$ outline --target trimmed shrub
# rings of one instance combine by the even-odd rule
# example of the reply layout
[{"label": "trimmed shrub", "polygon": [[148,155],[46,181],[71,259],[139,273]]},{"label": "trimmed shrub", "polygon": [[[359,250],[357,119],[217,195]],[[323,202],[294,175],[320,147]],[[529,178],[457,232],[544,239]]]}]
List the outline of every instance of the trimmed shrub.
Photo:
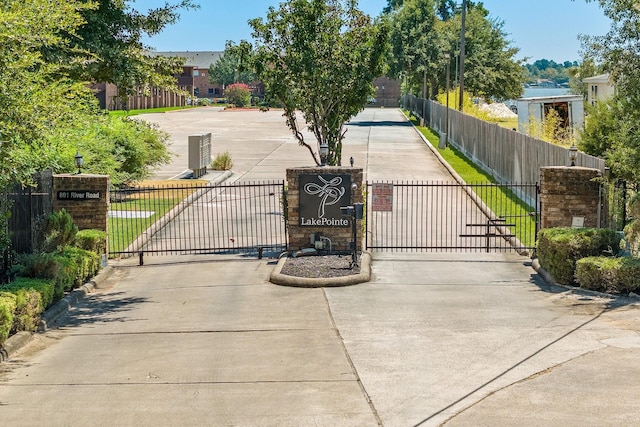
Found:
[{"label": "trimmed shrub", "polygon": [[42,311],[50,306],[54,303],[55,281],[51,279],[37,279],[31,278],[19,277],[12,282],[1,287],[0,288],[3,291],[14,293],[22,289],[38,292],[41,297]]},{"label": "trimmed shrub", "polygon": [[46,253],[22,255],[18,258],[19,264],[12,269],[12,272],[19,277],[39,279],[51,279],[55,284],[55,288],[53,294],[53,299],[58,300],[62,298],[65,292],[69,292],[75,287],[81,286],[86,280],[94,276],[100,270],[100,258],[98,254],[80,248],[70,247],[65,247],[62,251],[54,253]]},{"label": "trimmed shrub", "polygon": [[44,306],[42,302],[42,297],[38,291],[31,289],[26,289],[17,289],[14,293],[16,297],[16,306],[11,333],[12,334],[21,331],[35,331],[37,327],[40,318],[40,314],[44,311]]},{"label": "trimmed shrub", "polygon": [[250,105],[251,101],[251,91],[248,85],[243,83],[234,83],[226,87],[225,92],[228,102],[238,107],[244,107]]},{"label": "trimmed shrub", "polygon": [[72,285],[70,289],[81,286],[84,282],[94,276],[100,270],[100,258],[96,253],[79,248],[71,247],[65,247],[59,259],[64,263],[64,267],[69,267],[69,274],[72,279]]},{"label": "trimmed shrub", "polygon": [[0,346],[7,339],[11,330],[13,326],[13,320],[14,314],[16,307],[16,296],[13,294],[5,292],[0,292]]},{"label": "trimmed shrub", "polygon": [[99,230],[89,229],[85,230],[80,230],[76,235],[74,246],[85,250],[94,252],[99,255],[106,253],[107,233]]},{"label": "trimmed shrub", "polygon": [[541,230],[538,234],[537,253],[540,265],[548,271],[558,283],[568,285],[573,284],[576,265],[577,260],[591,256],[599,256],[605,254],[617,254],[620,243],[620,235],[613,230],[590,228],[553,228]]},{"label": "trimmed shrub", "polygon": [[587,257],[581,259],[576,262],[576,267],[575,274],[576,280],[582,288],[601,292],[616,293],[620,292],[619,279],[619,271],[626,258],[598,257]]},{"label": "trimmed shrub", "polygon": [[17,256],[17,264],[12,269],[12,274],[16,275],[18,280],[21,278],[42,279],[47,279],[51,280],[55,283],[52,300],[57,300],[63,297],[65,290],[65,286],[64,282],[61,278],[65,273],[61,271],[62,266],[59,260],[59,255],[52,253],[37,253],[33,254],[26,254]]},{"label": "trimmed shrub", "polygon": [[636,292],[640,289],[640,258],[631,258],[625,257],[617,273],[619,290],[621,293]]}]

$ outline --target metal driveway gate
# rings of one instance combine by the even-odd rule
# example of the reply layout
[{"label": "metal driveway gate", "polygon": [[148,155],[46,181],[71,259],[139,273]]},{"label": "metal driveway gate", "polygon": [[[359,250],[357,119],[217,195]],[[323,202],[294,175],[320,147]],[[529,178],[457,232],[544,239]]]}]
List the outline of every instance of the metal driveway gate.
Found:
[{"label": "metal driveway gate", "polygon": [[454,182],[372,182],[367,185],[366,245],[369,250],[390,251],[517,251],[522,252],[535,249],[535,245],[539,214],[538,184],[495,184],[491,183],[461,184]]},{"label": "metal driveway gate", "polygon": [[186,182],[156,187],[136,187],[124,189],[112,189],[109,217],[109,253],[111,257],[139,255],[141,264],[143,254],[193,254],[216,253],[257,253],[260,257],[264,251],[282,251],[287,249],[287,238],[281,204],[285,181],[268,181],[264,182],[246,182],[217,185],[190,184]]}]

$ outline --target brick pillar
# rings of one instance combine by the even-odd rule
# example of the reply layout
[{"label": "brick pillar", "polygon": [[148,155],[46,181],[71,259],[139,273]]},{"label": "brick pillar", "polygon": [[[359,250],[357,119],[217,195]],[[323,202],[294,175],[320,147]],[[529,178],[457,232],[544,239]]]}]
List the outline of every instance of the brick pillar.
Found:
[{"label": "brick pillar", "polygon": [[77,174],[53,175],[53,207],[54,211],[65,209],[72,217],[79,229],[95,229],[108,232],[109,188],[109,176],[101,175]]},{"label": "brick pillar", "polygon": [[600,170],[580,167],[542,167],[541,172],[540,190],[541,214],[541,228],[581,226],[588,227],[599,227],[602,213],[600,207],[600,182],[596,179],[602,177]]},{"label": "brick pillar", "polygon": [[[363,170],[360,168],[324,166],[326,167],[306,167],[287,169],[286,175],[287,185],[287,225],[289,236],[289,246],[291,250],[313,247],[310,237],[314,233],[318,233],[330,239],[333,251],[349,251],[349,243],[352,239],[352,229],[350,218],[341,216],[339,209],[341,205],[345,206],[363,202]],[[357,220],[356,225],[356,247],[358,251],[362,250],[362,238],[361,221]],[[357,184],[355,190],[351,190],[353,183]],[[337,197],[344,191],[343,196],[337,201]]]}]

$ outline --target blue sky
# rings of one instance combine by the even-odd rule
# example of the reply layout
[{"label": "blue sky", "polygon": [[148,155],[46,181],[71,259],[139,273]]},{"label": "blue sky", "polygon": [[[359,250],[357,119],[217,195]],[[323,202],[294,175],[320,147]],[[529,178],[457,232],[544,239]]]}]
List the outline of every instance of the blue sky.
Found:
[{"label": "blue sky", "polygon": [[[584,0],[482,0],[485,6],[494,18],[504,21],[504,29],[513,45],[520,48],[518,59],[526,57],[532,62],[538,59],[549,59],[559,62],[581,60],[580,43],[577,38],[578,34],[595,35],[603,35],[608,31],[610,23],[596,2],[588,3]],[[265,16],[269,6],[277,6],[281,0],[238,0],[234,2],[225,0],[193,0],[201,6],[200,10],[182,12],[180,22],[168,27],[159,35],[144,41],[158,51],[179,51],[224,50],[225,42],[231,40],[237,42],[243,39],[251,40],[251,30],[247,23],[249,19]],[[360,0],[360,9],[373,16],[377,16],[386,5],[387,0]],[[135,0],[135,7],[142,10],[164,4],[165,0]],[[178,0],[167,0],[172,3]]]}]

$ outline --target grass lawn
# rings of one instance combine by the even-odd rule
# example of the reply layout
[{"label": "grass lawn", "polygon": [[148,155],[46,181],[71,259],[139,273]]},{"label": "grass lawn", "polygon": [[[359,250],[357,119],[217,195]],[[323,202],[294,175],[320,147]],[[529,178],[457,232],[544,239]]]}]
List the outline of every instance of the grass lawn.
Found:
[{"label": "grass lawn", "polygon": [[[137,183],[130,191],[122,192],[115,192],[116,197],[121,197],[121,201],[111,203],[111,214],[117,213],[119,217],[109,216],[109,253],[113,254],[123,251],[156,221],[161,218],[174,207],[201,187],[207,184],[206,181],[198,180],[180,181],[172,180],[154,181],[150,180]],[[138,216],[134,213],[142,213],[143,211],[149,214]]]},{"label": "grass lawn", "polygon": [[141,114],[154,113],[160,113],[169,111],[182,110],[186,109],[197,108],[192,106],[187,106],[183,107],[169,107],[148,109],[130,110],[129,111],[119,110],[109,111],[109,115],[116,116],[132,116]]},{"label": "grass lawn", "polygon": [[[482,192],[483,187],[479,187],[480,192],[476,191],[478,195],[493,212],[499,212],[506,217],[507,223],[516,224],[517,236],[521,243],[529,248],[535,246],[536,217],[529,214],[536,210],[519,199],[507,186],[492,187],[490,191]],[[404,111],[416,127],[435,148],[449,165],[456,171],[465,182],[471,185],[496,182],[494,178],[477,166],[463,154],[452,146],[448,146],[443,149],[438,148],[439,136],[429,128],[419,126],[416,118],[408,115],[408,111]]]}]

